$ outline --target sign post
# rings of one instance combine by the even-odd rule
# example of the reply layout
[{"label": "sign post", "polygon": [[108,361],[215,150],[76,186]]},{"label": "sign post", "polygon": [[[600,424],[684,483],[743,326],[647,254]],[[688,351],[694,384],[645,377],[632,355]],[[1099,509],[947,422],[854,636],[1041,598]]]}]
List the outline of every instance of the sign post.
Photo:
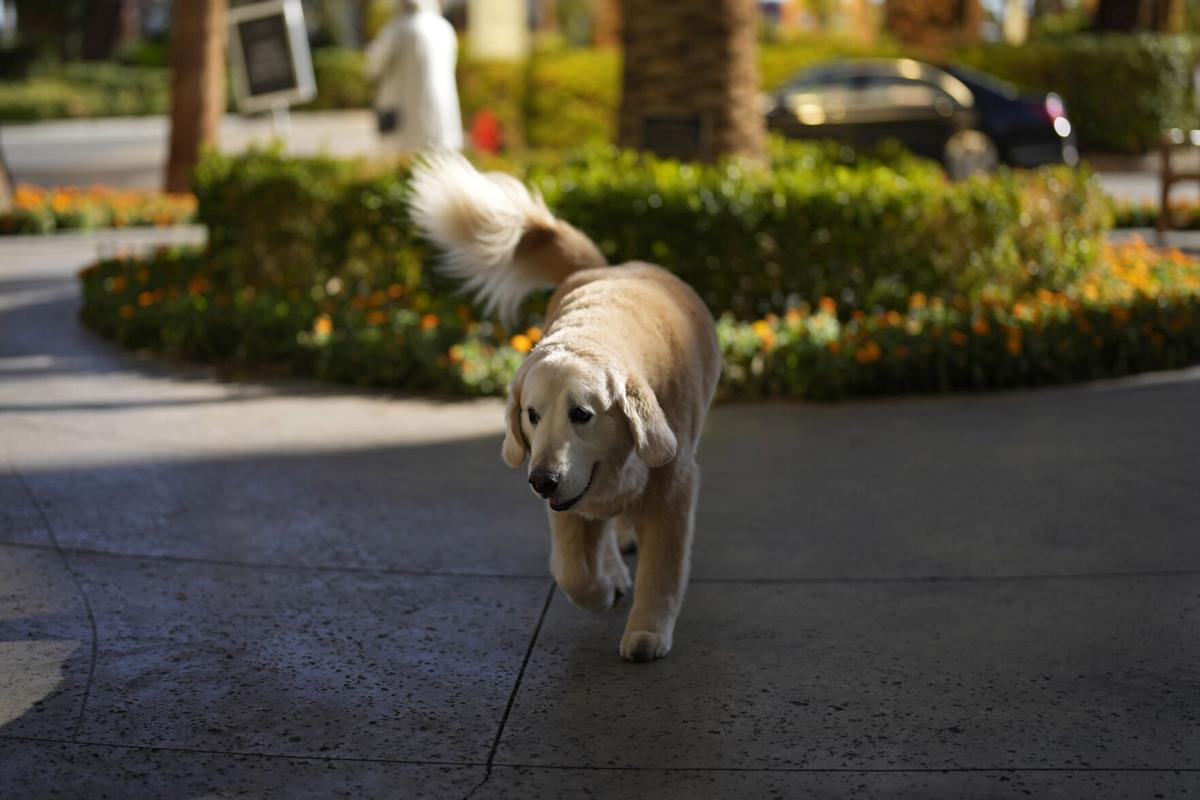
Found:
[{"label": "sign post", "polygon": [[305,102],[316,97],[316,86],[300,0],[267,0],[231,9],[229,13],[230,33],[230,58],[238,109],[245,114],[271,111],[273,132],[278,137],[286,138],[289,130],[288,106],[292,104]]}]

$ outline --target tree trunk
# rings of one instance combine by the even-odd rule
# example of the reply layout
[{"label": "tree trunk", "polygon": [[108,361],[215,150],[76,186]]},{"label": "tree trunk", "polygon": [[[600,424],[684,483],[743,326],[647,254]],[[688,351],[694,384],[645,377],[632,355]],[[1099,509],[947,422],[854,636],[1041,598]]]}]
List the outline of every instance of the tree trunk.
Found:
[{"label": "tree trunk", "polygon": [[598,47],[615,47],[620,45],[621,14],[618,0],[593,0],[593,34],[594,44]]},{"label": "tree trunk", "polygon": [[225,52],[227,0],[177,0],[174,8],[171,32],[172,99],[170,149],[165,181],[167,191],[180,192],[188,190],[201,147],[217,141],[219,125],[226,105]]},{"label": "tree trunk", "polygon": [[978,40],[982,21],[982,9],[978,0],[885,0],[885,19],[887,28],[904,44],[921,48],[938,49]]},{"label": "tree trunk", "polygon": [[5,158],[2,146],[0,144],[0,213],[7,213],[12,209],[14,201],[14,187],[12,177]]},{"label": "tree trunk", "polygon": [[84,60],[106,60],[112,58],[124,42],[136,35],[138,24],[138,6],[125,0],[87,0],[84,11],[81,56]]},{"label": "tree trunk", "polygon": [[655,0],[623,0],[622,8],[623,78],[619,125],[619,144],[687,159],[711,160],[724,155],[762,156],[765,139],[764,117],[758,105],[758,83],[756,30],[757,12],[755,0],[678,0],[669,4]]}]

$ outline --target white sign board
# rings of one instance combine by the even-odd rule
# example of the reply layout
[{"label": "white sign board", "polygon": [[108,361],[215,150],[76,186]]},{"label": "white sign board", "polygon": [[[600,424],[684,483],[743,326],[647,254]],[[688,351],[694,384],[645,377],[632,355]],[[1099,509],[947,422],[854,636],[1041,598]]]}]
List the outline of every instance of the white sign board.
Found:
[{"label": "white sign board", "polygon": [[300,0],[266,0],[266,1],[234,8],[229,11],[229,44],[231,64],[238,107],[243,113],[277,110],[291,104],[305,102],[316,97],[316,88],[302,7]]}]

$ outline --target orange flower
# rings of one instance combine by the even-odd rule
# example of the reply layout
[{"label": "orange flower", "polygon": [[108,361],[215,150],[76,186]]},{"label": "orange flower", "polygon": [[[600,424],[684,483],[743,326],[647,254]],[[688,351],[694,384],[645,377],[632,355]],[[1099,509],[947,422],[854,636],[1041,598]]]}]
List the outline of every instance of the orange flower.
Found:
[{"label": "orange flower", "polygon": [[907,358],[909,355],[909,351],[908,347],[902,344],[895,345],[894,352],[896,357],[902,360]]},{"label": "orange flower", "polygon": [[526,335],[532,342],[536,343],[542,338],[543,332],[541,328],[535,326],[527,329]]},{"label": "orange flower", "polygon": [[1007,333],[1006,348],[1011,355],[1019,355],[1022,351],[1022,332],[1019,328],[1013,327],[1006,328]]},{"label": "orange flower", "polygon": [[422,330],[430,330],[435,328],[438,326],[439,320],[438,315],[431,313],[427,313],[421,317],[419,324]]},{"label": "orange flower", "polygon": [[897,326],[901,324],[902,320],[900,313],[894,310],[890,310],[884,315],[884,319],[887,325],[893,326]]},{"label": "orange flower", "polygon": [[1130,318],[1130,313],[1128,309],[1122,306],[1113,306],[1110,310],[1111,315],[1115,323],[1119,325],[1127,323]]},{"label": "orange flower", "polygon": [[387,292],[388,297],[394,300],[399,299],[404,293],[404,288],[401,284],[393,283],[388,287]]},{"label": "orange flower", "polygon": [[912,294],[909,299],[909,307],[913,309],[921,309],[925,307],[927,302],[927,299],[925,294],[919,291]]},{"label": "orange flower", "polygon": [[382,325],[387,322],[389,317],[386,311],[379,310],[375,310],[368,313],[367,318],[368,323],[372,325]]},{"label": "orange flower", "polygon": [[129,305],[124,305],[119,308],[118,313],[121,318],[127,320],[133,318],[135,314],[135,311],[133,307]]},{"label": "orange flower", "polygon": [[137,295],[137,304],[142,307],[147,307],[151,305],[155,302],[155,293],[148,291],[143,291]]},{"label": "orange flower", "polygon": [[951,341],[957,346],[962,346],[966,344],[967,338],[961,331],[955,330],[951,332],[950,337]]},{"label": "orange flower", "polygon": [[460,363],[463,359],[463,351],[461,345],[454,345],[448,349],[448,357],[451,363]]},{"label": "orange flower", "polygon": [[835,299],[826,295],[825,297],[820,298],[818,306],[821,313],[832,315],[836,313],[837,307],[837,303]]},{"label": "orange flower", "polygon": [[201,294],[207,291],[210,287],[209,281],[204,277],[200,275],[195,275],[189,282],[187,286],[187,290],[189,294]]},{"label": "orange flower", "polygon": [[322,314],[314,321],[313,332],[320,336],[326,336],[332,333],[334,327],[332,320],[328,314]]},{"label": "orange flower", "polygon": [[972,332],[979,336],[983,336],[989,333],[990,327],[988,321],[982,317],[976,317],[972,320],[971,327]]},{"label": "orange flower", "polygon": [[113,292],[123,292],[127,285],[127,280],[123,275],[119,275],[112,278],[111,286]]},{"label": "orange flower", "polygon": [[842,343],[837,340],[829,342],[828,347],[829,351],[835,355],[840,353],[842,349]]},{"label": "orange flower", "polygon": [[527,353],[532,349],[533,343],[528,336],[521,334],[516,334],[511,339],[511,347],[521,353]]},{"label": "orange flower", "polygon": [[803,314],[799,308],[789,308],[785,314],[785,319],[788,324],[794,326],[799,324],[803,318]]},{"label": "orange flower", "polygon": [[868,341],[865,345],[861,347],[855,352],[854,357],[857,362],[861,364],[869,364],[875,362],[881,357],[882,351],[879,345],[872,341]]}]

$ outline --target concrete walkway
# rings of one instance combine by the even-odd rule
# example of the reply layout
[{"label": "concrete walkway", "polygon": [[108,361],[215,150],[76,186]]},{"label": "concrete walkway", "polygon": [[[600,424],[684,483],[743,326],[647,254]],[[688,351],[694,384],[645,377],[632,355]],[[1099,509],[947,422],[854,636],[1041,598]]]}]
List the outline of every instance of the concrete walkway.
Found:
[{"label": "concrete walkway", "polygon": [[205,370],[127,356],[79,328],[74,274],[110,236],[0,244],[0,797],[515,797],[1198,797],[1200,785],[1200,371],[1049,391],[849,403],[722,406],[711,415],[701,452],[705,471],[692,584],[670,658],[650,665],[626,664],[616,655],[625,609],[590,616],[556,594],[547,575],[548,537],[541,507],[499,458],[500,402],[440,404],[302,383],[223,382]]}]

